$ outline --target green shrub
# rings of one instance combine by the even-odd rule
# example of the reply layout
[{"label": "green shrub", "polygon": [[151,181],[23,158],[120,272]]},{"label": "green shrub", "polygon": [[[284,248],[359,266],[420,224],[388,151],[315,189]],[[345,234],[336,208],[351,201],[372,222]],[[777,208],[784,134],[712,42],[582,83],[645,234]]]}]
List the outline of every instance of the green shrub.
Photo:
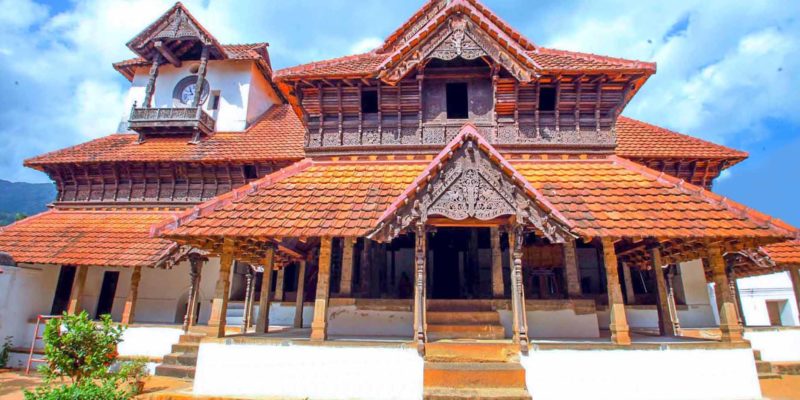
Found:
[{"label": "green shrub", "polygon": [[0,368],[7,366],[9,358],[11,348],[12,340],[12,336],[6,336],[3,343],[0,347]]},{"label": "green shrub", "polygon": [[[119,372],[113,373],[109,367],[118,359],[117,346],[121,342],[124,328],[113,324],[109,315],[103,315],[99,324],[89,318],[85,311],[77,315],[64,315],[62,319],[55,319],[48,321],[43,335],[45,346],[44,352],[48,363],[38,368],[44,379],[44,384],[33,391],[25,391],[25,400],[85,399],[94,400],[126,400],[136,394],[130,380],[140,378],[143,367],[142,363],[121,367]],[[62,384],[66,378],[69,383]]]}]

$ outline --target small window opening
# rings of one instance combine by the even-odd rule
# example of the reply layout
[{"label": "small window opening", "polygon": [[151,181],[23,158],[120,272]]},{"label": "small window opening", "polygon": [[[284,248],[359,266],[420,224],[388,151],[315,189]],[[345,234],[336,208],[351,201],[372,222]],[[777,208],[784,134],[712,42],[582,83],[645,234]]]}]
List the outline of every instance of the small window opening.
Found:
[{"label": "small window opening", "polygon": [[541,87],[539,95],[539,111],[554,111],[556,108],[556,89],[552,87]]},{"label": "small window opening", "polygon": [[361,95],[361,113],[378,113],[378,94],[377,90],[362,90]]},{"label": "small window opening", "polygon": [[209,103],[209,110],[218,110],[219,108],[220,96],[220,91],[216,90],[218,91],[212,91],[211,96]]},{"label": "small window opening", "polygon": [[447,83],[446,88],[447,118],[450,119],[464,119],[468,118],[469,103],[468,94],[468,88],[467,83]]},{"label": "small window opening", "polygon": [[258,177],[258,173],[257,169],[255,165],[248,164],[243,166],[245,179],[257,179]]}]

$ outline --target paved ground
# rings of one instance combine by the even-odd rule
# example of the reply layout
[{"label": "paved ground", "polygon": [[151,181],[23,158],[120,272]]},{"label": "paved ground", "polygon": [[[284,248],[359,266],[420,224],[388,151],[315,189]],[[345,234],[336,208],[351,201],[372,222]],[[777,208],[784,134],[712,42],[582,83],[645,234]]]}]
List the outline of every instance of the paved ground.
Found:
[{"label": "paved ground", "polygon": [[[0,400],[19,400],[23,399],[23,390],[32,388],[41,383],[41,379],[34,374],[27,376],[22,371],[14,371],[10,372],[0,373]],[[159,377],[150,377],[146,379],[144,392],[139,398],[147,398],[149,394],[157,391],[170,390],[178,390],[189,386],[190,382],[173,378]]]},{"label": "paved ground", "polygon": [[[771,400],[800,400],[800,375],[786,375],[781,379],[760,380],[764,398]],[[22,372],[13,371],[11,372],[0,373],[0,400],[19,400],[23,399],[22,391],[27,388],[32,388],[42,381],[34,375],[26,376]],[[146,380],[145,391],[140,398],[146,399],[150,393],[158,391],[176,391],[189,386],[189,382],[172,378],[158,377],[151,377]]]}]

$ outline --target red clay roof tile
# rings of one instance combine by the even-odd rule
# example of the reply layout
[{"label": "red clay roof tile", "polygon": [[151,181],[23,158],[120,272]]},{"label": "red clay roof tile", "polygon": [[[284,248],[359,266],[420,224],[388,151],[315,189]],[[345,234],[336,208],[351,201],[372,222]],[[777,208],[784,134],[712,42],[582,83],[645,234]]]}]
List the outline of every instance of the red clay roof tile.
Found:
[{"label": "red clay roof tile", "polygon": [[694,137],[669,130],[664,128],[620,115],[616,123],[618,145],[616,150],[616,154],[623,157],[635,159],[674,158],[697,158],[742,160],[748,157],[747,153],[716,144]]}]

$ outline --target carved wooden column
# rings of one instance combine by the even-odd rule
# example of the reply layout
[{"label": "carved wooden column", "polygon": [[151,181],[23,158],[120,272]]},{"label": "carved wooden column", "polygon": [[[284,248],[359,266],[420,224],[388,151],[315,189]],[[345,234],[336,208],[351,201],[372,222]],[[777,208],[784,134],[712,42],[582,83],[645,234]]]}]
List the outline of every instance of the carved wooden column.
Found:
[{"label": "carved wooden column", "polygon": [[138,297],[138,291],[141,278],[141,266],[135,266],[132,272],[128,296],[127,297],[125,303],[121,321],[122,325],[128,325],[134,322],[135,318],[135,310]]},{"label": "carved wooden column", "polygon": [[204,46],[202,50],[195,88],[195,95],[192,102],[192,107],[197,108],[200,104],[202,97],[203,93],[202,93],[205,82],[206,73],[208,60],[209,56],[209,50],[208,46]]},{"label": "carved wooden column", "polygon": [[254,269],[252,265],[248,265],[246,275],[246,286],[245,293],[244,310],[242,326],[242,333],[246,333],[251,324],[252,312],[253,308],[254,288]]},{"label": "carved wooden column", "polygon": [[623,275],[623,279],[626,296],[628,304],[636,304],[636,300],[630,266],[624,262],[622,264]]},{"label": "carved wooden column", "polygon": [[514,341],[519,344],[522,352],[527,354],[529,340],[528,335],[522,269],[522,259],[523,231],[521,226],[513,226],[508,231],[509,251],[511,258],[511,267],[510,276],[511,280],[512,310],[512,314],[514,337]]},{"label": "carved wooden column", "polygon": [[190,267],[190,286],[187,301],[187,309],[184,317],[183,330],[184,332],[188,332],[190,327],[196,325],[196,320],[198,297],[202,266],[206,259],[198,254],[194,253],[189,255]]},{"label": "carved wooden column", "polygon": [[504,287],[502,263],[501,237],[499,228],[494,227],[490,229],[491,237],[492,270],[492,294],[495,299],[504,298]]},{"label": "carved wooden column", "polygon": [[284,295],[285,268],[281,267],[283,268],[278,269],[276,279],[275,291],[274,300],[279,302],[283,301]]},{"label": "carved wooden column", "polygon": [[329,293],[332,246],[332,237],[321,237],[319,258],[316,297],[314,307],[314,315],[312,323],[311,341],[323,341],[327,339],[327,310]]},{"label": "carved wooden column", "polygon": [[300,261],[297,270],[297,287],[295,303],[294,328],[302,328],[303,324],[304,293],[305,279],[306,263],[306,259]]},{"label": "carved wooden column", "polygon": [[263,270],[260,288],[259,309],[256,324],[256,333],[268,333],[269,325],[269,318],[270,304],[272,292],[272,278],[274,266],[274,254],[275,250],[273,246],[266,249],[266,253],[262,261]]},{"label": "carved wooden column", "polygon": [[233,260],[234,243],[232,239],[224,239],[222,255],[220,257],[220,265],[219,276],[216,283],[215,291],[212,303],[211,314],[208,323],[208,336],[220,338],[225,336],[227,306],[228,306],[230,286],[230,278]]},{"label": "carved wooden column", "polygon": [[372,245],[372,241],[368,239],[364,238],[363,240],[363,244],[360,256],[360,292],[365,293],[369,293],[370,283],[370,271],[373,266],[371,262]]},{"label": "carved wooden column", "polygon": [[707,248],[708,252],[708,259],[712,273],[713,281],[717,289],[717,304],[719,312],[721,339],[724,342],[737,342],[743,340],[742,333],[743,330],[738,321],[735,303],[731,292],[729,289],[729,282],[721,247],[718,243],[709,243]]},{"label": "carved wooden column", "polygon": [[352,293],[353,271],[354,258],[353,249],[355,238],[349,237],[345,237],[342,241],[343,245],[342,254],[342,269],[339,293],[346,297],[350,296]]},{"label": "carved wooden column", "polygon": [[427,232],[426,227],[422,224],[418,224],[415,233],[415,258],[414,313],[414,323],[415,339],[420,354],[424,354],[427,327],[426,320],[426,286],[425,282],[426,274],[427,242]]},{"label": "carved wooden column", "polygon": [[607,282],[608,300],[609,306],[611,339],[614,344],[628,345],[631,344],[631,340],[625,310],[618,273],[618,261],[615,251],[613,238],[603,237],[602,243]]},{"label": "carved wooden column", "polygon": [[659,334],[662,336],[675,336],[676,334],[671,316],[666,280],[664,276],[663,265],[660,248],[657,244],[653,244],[648,248],[650,257],[652,270],[653,270],[656,282],[656,294],[657,302],[656,306],[658,317],[658,322]]},{"label": "carved wooden column", "polygon": [[580,283],[580,274],[578,266],[576,243],[574,239],[567,239],[563,245],[565,272],[567,283],[567,291],[570,298],[580,298],[582,295],[582,291]]},{"label": "carved wooden column", "polygon": [[77,271],[71,291],[68,305],[67,314],[74,315],[78,313],[83,309],[82,304],[82,299],[84,291],[88,269],[86,265],[77,266]]},{"label": "carved wooden column", "polygon": [[159,66],[163,61],[163,56],[159,54],[155,56],[149,72],[149,76],[148,81],[145,88],[145,97],[141,107],[148,108],[152,107],[152,99],[154,95],[156,81],[157,79]]},{"label": "carved wooden column", "polygon": [[[797,305],[798,313],[800,313],[800,267],[794,267],[789,269],[789,272],[793,288],[795,299]],[[798,321],[800,321],[800,315],[798,315]]]}]

